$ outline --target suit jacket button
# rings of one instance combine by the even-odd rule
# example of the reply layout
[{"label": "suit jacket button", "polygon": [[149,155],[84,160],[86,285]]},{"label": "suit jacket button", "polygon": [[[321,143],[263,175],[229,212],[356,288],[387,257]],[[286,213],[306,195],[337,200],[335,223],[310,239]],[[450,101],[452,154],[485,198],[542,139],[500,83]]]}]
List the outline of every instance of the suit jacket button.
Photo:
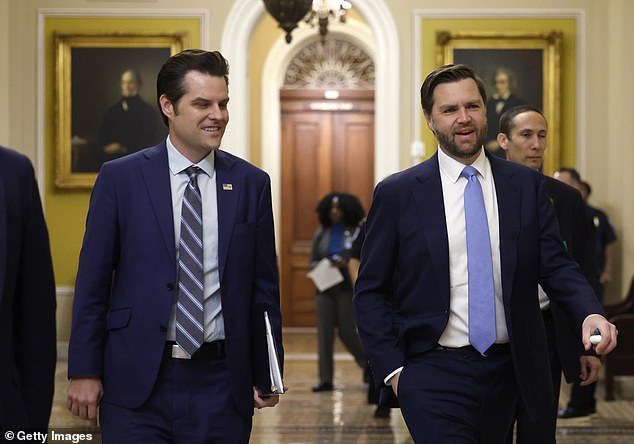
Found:
[{"label": "suit jacket button", "polygon": [[172,283],[168,283],[166,286],[166,287],[168,291],[172,291],[174,289],[174,285]]},{"label": "suit jacket button", "polygon": [[167,327],[166,326],[162,326],[162,324],[159,328],[160,332],[165,332],[167,331]]}]

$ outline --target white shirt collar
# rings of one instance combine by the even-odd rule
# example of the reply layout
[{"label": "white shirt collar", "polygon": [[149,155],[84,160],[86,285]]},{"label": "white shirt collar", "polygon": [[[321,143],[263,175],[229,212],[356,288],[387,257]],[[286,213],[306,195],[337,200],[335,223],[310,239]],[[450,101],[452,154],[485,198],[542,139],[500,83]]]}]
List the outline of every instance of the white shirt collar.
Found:
[{"label": "white shirt collar", "polygon": [[[438,159],[440,172],[450,179],[452,183],[456,183],[460,177],[462,171],[466,165],[454,159],[448,155],[438,146]],[[481,148],[480,154],[471,165],[471,166],[475,168],[485,180],[491,172],[490,165],[483,148]]]},{"label": "white shirt collar", "polygon": [[[175,175],[179,174],[192,165],[192,162],[188,159],[176,149],[168,136],[166,141],[168,158],[168,163],[171,174]],[[195,165],[202,169],[209,177],[212,177],[215,169],[215,164],[214,149],[208,155]]]}]

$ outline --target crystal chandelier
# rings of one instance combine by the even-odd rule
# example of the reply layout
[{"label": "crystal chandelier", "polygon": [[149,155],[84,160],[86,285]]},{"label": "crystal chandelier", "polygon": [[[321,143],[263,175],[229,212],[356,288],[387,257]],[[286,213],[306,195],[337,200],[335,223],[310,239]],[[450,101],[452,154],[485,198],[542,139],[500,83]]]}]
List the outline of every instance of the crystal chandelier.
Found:
[{"label": "crystal chandelier", "polygon": [[344,0],[313,0],[311,10],[307,15],[304,20],[313,26],[315,21],[317,22],[322,43],[323,43],[328,32],[328,25],[331,18],[334,20],[338,20],[342,23],[345,23],[347,11],[351,8],[351,2]]},{"label": "crystal chandelier", "polygon": [[313,26],[317,25],[319,28],[319,33],[323,42],[328,32],[329,19],[338,20],[343,23],[347,12],[351,7],[351,3],[346,0],[263,0],[267,11],[278,23],[280,28],[286,31],[285,42],[290,43],[292,39],[291,32],[298,26],[298,22],[302,19]]}]

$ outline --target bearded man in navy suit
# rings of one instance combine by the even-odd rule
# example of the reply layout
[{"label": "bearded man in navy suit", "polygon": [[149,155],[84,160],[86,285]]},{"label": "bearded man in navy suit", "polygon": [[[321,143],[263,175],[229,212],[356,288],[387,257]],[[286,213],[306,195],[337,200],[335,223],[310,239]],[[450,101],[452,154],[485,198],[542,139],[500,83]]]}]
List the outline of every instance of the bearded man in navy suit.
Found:
[{"label": "bearded man in navy suit", "polygon": [[[271,394],[263,312],[268,312],[279,355],[283,361],[278,283],[269,175],[219,148],[228,120],[228,63],[218,51],[187,50],[171,57],[163,66],[157,78],[157,95],[164,120],[170,130],[166,141],[156,146],[104,164],[93,189],[78,270],[69,357],[68,405],[73,414],[95,421],[98,409],[103,442],[202,443],[248,443],[254,408],[276,406],[280,396]],[[184,321],[178,317],[190,289],[183,283],[197,260],[204,278],[195,281],[201,286],[203,321],[197,325],[205,341],[191,352],[183,341]],[[194,229],[184,213],[194,202],[185,196],[194,189],[203,209],[195,216],[203,234],[196,236],[204,257],[196,257],[180,236]],[[193,166],[197,173],[195,186],[189,176]]]},{"label": "bearded man in navy suit", "polygon": [[56,359],[55,296],[55,284],[48,235],[33,167],[27,157],[11,149],[0,147],[0,347],[2,354],[0,365],[0,441],[4,441],[4,431],[35,430],[46,432],[52,407]]},{"label": "bearded man in navy suit", "polygon": [[[356,320],[377,381],[391,385],[398,399],[408,428],[416,443],[503,443],[511,426],[519,392],[532,419],[549,413],[553,395],[544,326],[537,296],[538,283],[576,324],[580,339],[589,350],[591,333],[598,327],[603,337],[595,352],[608,353],[616,344],[616,328],[603,317],[603,309],[575,262],[568,258],[559,234],[555,213],[547,196],[543,177],[536,171],[489,155],[482,146],[487,130],[484,86],[468,66],[447,64],[428,75],[420,91],[426,122],[440,143],[437,153],[425,162],[387,178],[376,187],[366,224],[366,234],[354,299]],[[486,320],[494,331],[487,349],[478,351],[469,332],[481,326],[469,323],[471,291],[472,276],[469,272],[465,211],[465,165],[479,185],[486,219],[479,225],[488,231],[486,247],[491,278],[489,300],[491,316]]]}]

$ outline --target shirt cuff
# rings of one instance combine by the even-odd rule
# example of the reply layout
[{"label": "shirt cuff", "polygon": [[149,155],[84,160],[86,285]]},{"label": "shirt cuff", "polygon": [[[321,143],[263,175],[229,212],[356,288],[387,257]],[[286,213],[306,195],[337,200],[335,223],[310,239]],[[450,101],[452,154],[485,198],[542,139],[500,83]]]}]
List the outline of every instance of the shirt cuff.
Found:
[{"label": "shirt cuff", "polygon": [[389,386],[391,381],[391,378],[402,371],[403,367],[404,366],[401,366],[389,374],[384,380],[385,385]]}]

